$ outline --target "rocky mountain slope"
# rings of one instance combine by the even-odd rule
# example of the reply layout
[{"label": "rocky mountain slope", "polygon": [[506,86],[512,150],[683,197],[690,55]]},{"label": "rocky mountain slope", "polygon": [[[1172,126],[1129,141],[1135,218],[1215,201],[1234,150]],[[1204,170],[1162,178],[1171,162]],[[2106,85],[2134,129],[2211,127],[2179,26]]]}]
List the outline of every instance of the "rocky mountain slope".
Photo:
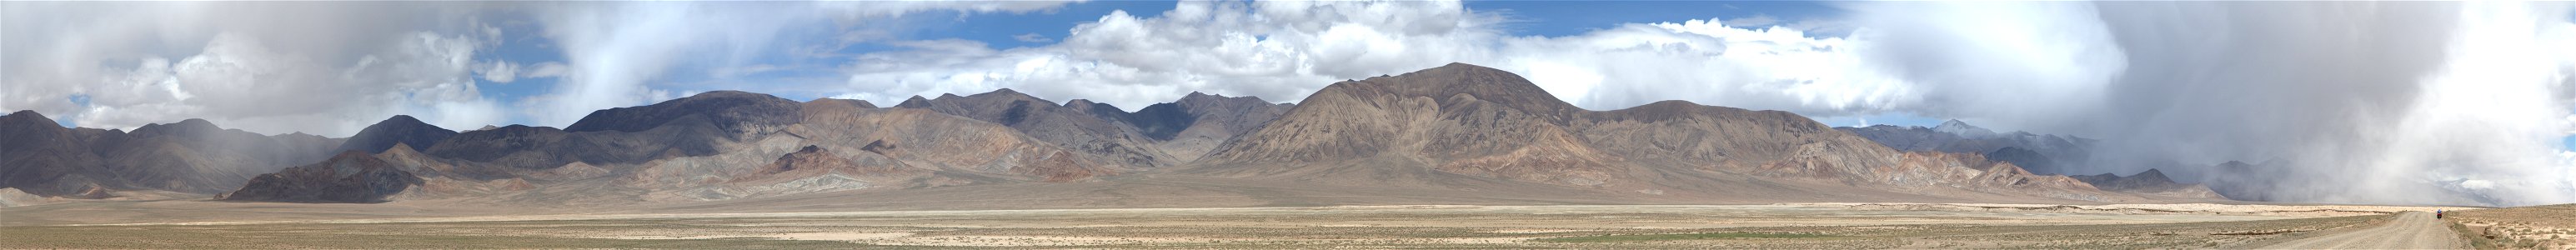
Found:
[{"label": "rocky mountain slope", "polygon": [[1294,105],[1271,103],[1256,97],[1229,97],[1193,92],[1174,102],[1151,105],[1132,113],[1112,105],[1078,99],[1059,104],[1009,89],[1002,89],[991,92],[966,96],[944,95],[933,99],[916,96],[894,107],[924,109],[1001,124],[1046,141],[1093,156],[1093,160],[1141,168],[1155,168],[1173,166],[1195,161],[1223,141],[1262,125],[1283,114]]},{"label": "rocky mountain slope", "polygon": [[1122,165],[1137,168],[1156,168],[1176,165],[1182,163],[1180,159],[1150,146],[1149,139],[1135,127],[1120,123],[1118,108],[1085,100],[1077,100],[1061,105],[1008,89],[967,96],[944,95],[934,99],[926,99],[916,96],[894,107],[924,109],[1004,125],[1036,138],[1076,151],[1092,161]]},{"label": "rocky mountain slope", "polygon": [[1132,113],[1120,112],[1114,109],[1090,109],[1093,113],[1113,117],[1125,124],[1134,127],[1152,141],[1156,148],[1185,162],[1195,161],[1228,140],[1266,124],[1294,108],[1294,104],[1271,103],[1257,97],[1230,97],[1193,92],[1174,102],[1150,105]]},{"label": "rocky mountain slope", "polygon": [[[1877,125],[1865,127],[1839,127],[1835,129],[1850,132],[1893,149],[1912,152],[1939,152],[1981,154],[1988,159],[2007,162],[2026,167],[2034,173],[2049,174],[2082,174],[2076,164],[2085,164],[2089,157],[2094,140],[2070,136],[2042,135],[2019,131],[2001,133],[1955,120],[1950,120],[1934,127]],[[2225,199],[2206,185],[2178,183],[2164,176],[2159,170],[2151,169],[2133,176],[2122,177],[2114,173],[2070,176],[2103,190],[2159,196],[2201,199]]]},{"label": "rocky mountain slope", "polygon": [[218,196],[219,200],[250,201],[371,203],[386,202],[386,198],[422,184],[423,180],[409,171],[404,171],[386,161],[360,151],[346,151],[328,160],[310,165],[288,168],[276,173],[264,174],[252,180],[241,189]]},{"label": "rocky mountain slope", "polygon": [[1735,197],[1748,193],[1834,196],[1819,189],[1846,187],[1927,195],[2002,196],[2040,196],[2081,200],[2117,200],[2116,196],[2062,176],[2041,176],[1973,155],[1899,152],[1787,112],[1746,110],[1669,101],[1612,111],[1587,111],[1568,104],[1514,74],[1481,66],[1455,64],[1413,73],[1337,83],[1314,94],[1281,118],[1220,147],[1187,174],[1221,177],[1295,181],[1331,185],[1406,186],[1429,188],[1477,189],[1533,183],[1565,187],[1653,195]]}]

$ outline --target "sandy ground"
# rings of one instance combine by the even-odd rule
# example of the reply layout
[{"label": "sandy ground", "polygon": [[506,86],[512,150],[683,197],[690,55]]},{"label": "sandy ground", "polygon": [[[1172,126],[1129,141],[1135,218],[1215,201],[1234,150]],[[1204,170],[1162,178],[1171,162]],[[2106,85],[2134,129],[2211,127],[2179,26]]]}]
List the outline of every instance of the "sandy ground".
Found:
[{"label": "sandy ground", "polygon": [[[1422,205],[1261,208],[1189,208],[696,213],[583,212],[542,214],[475,209],[350,205],[199,202],[191,210],[172,203],[61,204],[0,209],[0,218],[68,217],[0,227],[1,248],[827,248],[911,246],[942,247],[1137,248],[1400,248],[1423,247],[1509,248],[2041,248],[2195,248],[2260,246],[2370,226],[2385,216],[2369,211],[2407,211],[2430,208],[2384,207],[2342,207],[2334,214],[2315,212],[2319,207],[2191,204],[2078,206],[2010,204],[1833,203],[1707,206],[1688,205],[1532,206]],[[268,214],[246,219],[206,219],[189,213],[236,215]],[[109,211],[130,216],[55,216]]]},{"label": "sandy ground", "polygon": [[2396,215],[2391,219],[2372,227],[2344,231],[2260,247],[2260,249],[2460,249],[2468,246],[2460,237],[2428,212],[2410,211]]},{"label": "sandy ground", "polygon": [[2498,248],[2503,249],[2576,249],[2576,204],[2455,211],[2444,219],[2453,230],[2463,235],[2474,247],[2484,249]]}]

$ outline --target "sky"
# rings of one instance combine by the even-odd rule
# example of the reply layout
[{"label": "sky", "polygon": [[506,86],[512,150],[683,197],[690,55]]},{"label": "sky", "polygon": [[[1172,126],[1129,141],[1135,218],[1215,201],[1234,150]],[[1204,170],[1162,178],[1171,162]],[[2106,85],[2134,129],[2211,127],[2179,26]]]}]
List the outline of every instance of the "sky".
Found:
[{"label": "sky", "polygon": [[[1953,118],[1989,128],[2082,136],[2104,141],[2089,171],[2131,173],[2157,167],[2188,181],[2269,191],[2259,199],[2316,202],[2436,204],[2524,204],[2576,202],[2576,115],[2576,25],[2571,4],[2507,2],[2036,2],[1386,1],[867,1],[827,2],[0,2],[0,110],[35,110],[70,126],[123,129],[195,118],[263,134],[304,133],[341,137],[392,115],[410,115],[451,130],[513,124],[563,127],[594,110],[647,104],[712,90],[744,90],[794,99],[843,98],[890,104],[912,96],[982,93],[1006,87],[1058,102],[1083,99],[1134,109],[1198,92],[1293,102],[1335,81],[1403,73],[1459,61],[1516,72],[1570,103],[1600,111],[1666,100],[1794,112],[1834,126],[1929,125]],[[2212,167],[2226,161],[2261,163],[2252,170]]]}]

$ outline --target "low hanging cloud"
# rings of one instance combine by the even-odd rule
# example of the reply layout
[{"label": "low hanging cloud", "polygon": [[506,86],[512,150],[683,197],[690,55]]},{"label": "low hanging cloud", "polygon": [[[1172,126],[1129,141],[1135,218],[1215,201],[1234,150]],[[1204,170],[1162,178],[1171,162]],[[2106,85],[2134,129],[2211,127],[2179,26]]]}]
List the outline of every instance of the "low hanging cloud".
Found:
[{"label": "low hanging cloud", "polygon": [[[0,110],[35,110],[80,127],[121,129],[202,117],[222,126],[269,134],[299,132],[344,137],[367,125],[393,115],[412,115],[435,125],[461,130],[510,123],[564,126],[593,110],[643,104],[688,93],[649,86],[679,66],[713,67],[740,64],[769,49],[782,27],[838,28],[922,11],[1024,12],[1057,8],[1066,1],[924,2],[725,3],[244,2],[145,3],[137,2],[0,2],[0,35],[0,44],[9,44],[0,56]],[[540,35],[562,50],[566,62],[521,62],[475,59],[491,53],[505,41],[517,41]],[[481,82],[504,84],[525,79],[562,77],[552,91],[505,101],[482,95]],[[532,32],[506,34],[485,19],[533,22]]]},{"label": "low hanging cloud", "polygon": [[[2009,127],[2083,135],[2104,139],[2088,170],[2124,173],[2159,167],[2187,180],[2203,181],[2236,198],[2282,201],[2350,203],[2527,205],[2576,202],[2576,166],[2555,143],[2569,132],[2570,74],[2576,72],[2576,55],[2563,45],[2576,43],[2576,26],[2568,23],[2569,6],[2561,4],[2384,2],[2342,3],[1885,3],[1853,6],[1871,43],[1914,48],[1885,48],[1872,58],[1893,63],[1893,72],[1923,91],[1924,102],[1894,109],[1938,117],[1974,118]],[[2246,162],[2242,167],[2219,166],[2224,161]]]},{"label": "low hanging cloud", "polygon": [[86,127],[129,129],[150,123],[168,123],[190,118],[204,118],[229,127],[270,134],[301,132],[344,137],[368,123],[396,114],[413,114],[442,126],[480,125],[499,121],[503,113],[492,101],[480,97],[467,69],[474,54],[492,43],[497,31],[461,15],[438,14],[452,6],[306,4],[302,3],[88,3],[10,2],[0,26],[9,51],[0,55],[0,109],[31,109]]}]

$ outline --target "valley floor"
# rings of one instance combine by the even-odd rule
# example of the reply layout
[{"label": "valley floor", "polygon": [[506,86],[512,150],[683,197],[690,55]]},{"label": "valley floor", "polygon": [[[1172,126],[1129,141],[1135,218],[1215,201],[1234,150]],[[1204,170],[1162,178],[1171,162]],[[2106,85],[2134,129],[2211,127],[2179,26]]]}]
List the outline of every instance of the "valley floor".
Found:
[{"label": "valley floor", "polygon": [[[2434,209],[2413,207],[2174,204],[2056,205],[1871,203],[1808,203],[1757,205],[1340,206],[1272,208],[1181,208],[816,212],[676,213],[601,212],[536,215],[493,209],[179,201],[72,204],[0,208],[0,248],[258,248],[792,248],[929,247],[1162,248],[1175,249],[1242,248],[1405,248],[1428,247],[1507,248],[1784,248],[1813,249],[1902,248],[2230,248],[2263,246],[2379,225],[2393,217],[2387,213]],[[209,220],[186,213],[226,213],[246,219]],[[75,214],[125,214],[117,217],[45,217]],[[158,212],[98,213],[118,209],[162,210]],[[193,204],[204,210],[184,210],[173,204]]]}]

